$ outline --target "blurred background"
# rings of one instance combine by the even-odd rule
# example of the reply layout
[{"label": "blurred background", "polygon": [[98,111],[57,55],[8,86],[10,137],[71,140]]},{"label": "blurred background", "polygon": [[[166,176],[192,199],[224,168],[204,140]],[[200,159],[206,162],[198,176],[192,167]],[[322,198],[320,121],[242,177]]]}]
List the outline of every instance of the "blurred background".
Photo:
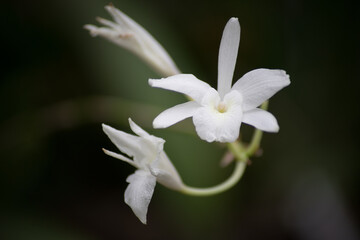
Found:
[{"label": "blurred background", "polygon": [[[250,70],[263,67],[285,69],[290,75],[292,84],[273,97],[270,103],[270,110],[278,120],[282,130],[277,134],[264,133],[262,157],[254,157],[243,178],[234,188],[220,195],[202,198],[183,195],[157,185],[148,212],[148,225],[142,225],[123,200],[126,177],[135,171],[130,165],[102,154],[101,147],[116,151],[115,147],[101,130],[101,122],[128,132],[128,116],[152,134],[166,139],[165,149],[185,182],[190,185],[201,187],[211,186],[225,180],[231,173],[233,165],[221,169],[219,163],[226,150],[222,144],[202,142],[195,134],[190,119],[167,129],[153,130],[150,123],[162,110],[185,101],[182,95],[148,87],[147,79],[160,77],[134,55],[100,38],[93,38],[83,28],[83,24],[96,24],[95,16],[111,19],[104,8],[108,1],[100,0],[24,1],[3,1],[1,10],[2,54],[0,93],[1,114],[0,129],[0,181],[1,185],[0,210],[0,238],[6,240],[41,239],[298,239],[359,239],[359,143],[358,70],[360,66],[358,9],[348,1],[316,1],[306,0],[258,1],[244,0],[214,1],[114,0],[113,4],[143,26],[166,48],[182,72],[192,74],[216,87],[218,49],[223,29],[228,19],[233,16],[238,17],[242,28],[235,80]],[[245,140],[249,139],[253,129],[243,125],[241,132]]]}]

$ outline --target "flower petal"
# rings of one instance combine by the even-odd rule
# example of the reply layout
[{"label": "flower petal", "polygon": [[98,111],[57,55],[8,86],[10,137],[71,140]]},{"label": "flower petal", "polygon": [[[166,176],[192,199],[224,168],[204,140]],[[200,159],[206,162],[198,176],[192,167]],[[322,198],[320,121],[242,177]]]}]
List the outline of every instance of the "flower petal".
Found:
[{"label": "flower petal", "polygon": [[197,102],[193,101],[192,101],[177,105],[164,111],[157,116],[154,120],[153,123],[153,127],[156,128],[166,128],[172,125],[189,117],[192,117],[197,110],[200,106]]},{"label": "flower petal", "polygon": [[104,153],[110,156],[121,160],[128,163],[133,166],[137,168],[139,168],[139,166],[132,160],[120,154],[104,149],[102,149]]},{"label": "flower petal", "polygon": [[[134,21],[118,9],[116,8],[112,5],[106,5],[105,8],[113,18],[119,26],[119,27],[124,28],[131,29],[132,27],[131,25]],[[139,24],[132,24],[136,26],[138,27],[142,27],[141,26],[137,26]]]},{"label": "flower petal", "polygon": [[240,25],[237,18],[231,18],[227,23],[223,32],[223,33],[220,45],[219,53],[218,66],[218,87],[217,87],[220,97],[223,98],[226,93],[230,92],[233,75],[237,57],[239,44],[240,40]]},{"label": "flower petal", "polygon": [[193,118],[193,122],[196,128],[197,133],[201,139],[205,140],[209,142],[217,141],[222,142],[234,142],[238,138],[239,134],[242,117],[242,107],[241,103],[242,99],[240,94],[236,91],[232,91],[225,96],[224,102],[229,103],[228,108],[226,112],[220,113],[215,107],[210,105],[202,107],[194,114]]},{"label": "flower petal", "polygon": [[152,174],[152,175],[156,176],[158,182],[166,187],[167,187],[174,190],[179,190],[183,189],[184,185],[176,169],[171,162],[165,152],[162,151],[159,155],[158,158],[149,165],[149,169]]},{"label": "flower petal", "polygon": [[146,224],[146,217],[148,209],[148,206],[151,200],[154,190],[156,183],[156,177],[149,172],[142,170],[137,170],[134,174],[130,175],[126,180],[129,184],[125,191],[124,197],[125,203],[129,205],[135,214],[140,220],[144,224]]},{"label": "flower petal", "polygon": [[148,133],[139,126],[134,122],[133,122],[131,118],[128,119],[131,130],[136,134],[141,137],[146,137],[151,135]]},{"label": "flower petal", "polygon": [[290,84],[289,75],[287,75],[285,71],[281,70],[260,69],[256,69],[247,73],[234,84],[232,88],[233,89],[238,91],[242,94],[244,103],[243,102],[243,107],[244,111],[250,110],[257,107],[262,103],[267,100],[271,97],[277,92],[286,86]]},{"label": "flower petal", "polygon": [[[130,124],[132,129],[138,134],[144,135],[139,137],[120,131],[103,124],[103,129],[110,139],[117,147],[121,151],[127,154],[128,156],[133,157],[134,164],[139,168],[145,168],[147,164],[157,158],[159,153],[163,151],[163,147],[165,140],[148,134],[133,122],[130,119]],[[126,161],[118,155],[114,153],[109,154],[106,152],[109,155],[122,160]]]},{"label": "flower petal", "polygon": [[141,138],[115,129],[105,124],[102,124],[103,130],[110,139],[116,146],[120,151],[126,153],[128,156],[133,157],[139,153],[141,153],[140,139]]},{"label": "flower petal", "polygon": [[135,33],[135,39],[139,44],[147,58],[147,62],[155,67],[161,74],[165,74],[167,76],[176,74],[180,72],[175,64],[172,59],[166,51],[156,39],[147,31],[144,28],[118,9],[111,5],[105,7],[107,11],[111,14],[114,19],[121,27],[126,28]]},{"label": "flower petal", "polygon": [[279,126],[276,119],[271,113],[261,109],[257,108],[256,108],[249,111],[244,112],[243,120],[242,121],[247,124],[251,125],[263,131],[270,132],[278,132],[279,130]]},{"label": "flower petal", "polygon": [[189,96],[195,100],[195,101],[200,102],[202,98],[211,87],[210,85],[196,78],[194,75],[190,74],[179,74],[167,78],[163,78],[159,80],[151,79],[149,79],[149,85],[153,87],[161,88],[178,92],[185,94]]},{"label": "flower petal", "polygon": [[[155,154],[158,154],[163,151],[163,146],[165,142],[165,140],[161,138],[151,135],[144,130],[129,118],[129,121],[130,127],[134,133],[141,137],[139,141],[142,144],[141,149],[147,159],[152,159],[149,157]],[[142,161],[139,159],[135,159],[135,160],[139,165],[138,160]]]}]

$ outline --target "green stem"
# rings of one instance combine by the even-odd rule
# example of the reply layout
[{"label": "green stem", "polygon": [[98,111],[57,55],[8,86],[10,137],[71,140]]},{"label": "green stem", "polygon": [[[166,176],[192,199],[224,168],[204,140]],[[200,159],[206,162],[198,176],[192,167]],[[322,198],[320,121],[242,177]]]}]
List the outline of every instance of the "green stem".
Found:
[{"label": "green stem", "polygon": [[200,188],[190,187],[185,185],[183,189],[179,192],[186,194],[196,196],[209,196],[213,195],[218,194],[227,190],[234,186],[241,178],[243,174],[247,164],[245,161],[237,161],[236,164],[235,168],[232,174],[227,180],[220,184],[213,187],[205,188]]},{"label": "green stem", "polygon": [[218,194],[227,190],[234,186],[242,177],[247,165],[248,158],[244,148],[239,141],[237,141],[232,143],[228,143],[228,147],[233,154],[236,158],[236,163],[235,168],[231,176],[226,180],[222,183],[213,187],[205,188],[198,188],[187,186],[185,185],[181,192],[185,194],[197,196],[208,196]]},{"label": "green stem", "polygon": [[246,154],[247,156],[251,156],[255,154],[255,152],[259,149],[261,140],[262,138],[263,132],[260,130],[256,129],[253,135],[252,139],[250,143],[246,149]]}]

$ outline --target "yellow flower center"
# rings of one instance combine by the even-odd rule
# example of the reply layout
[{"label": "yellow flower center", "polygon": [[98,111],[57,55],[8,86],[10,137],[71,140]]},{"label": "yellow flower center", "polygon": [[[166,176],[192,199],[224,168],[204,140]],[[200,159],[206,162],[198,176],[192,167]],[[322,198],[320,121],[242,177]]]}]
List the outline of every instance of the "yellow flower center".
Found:
[{"label": "yellow flower center", "polygon": [[218,104],[217,109],[220,113],[223,113],[227,111],[227,105],[222,101]]}]

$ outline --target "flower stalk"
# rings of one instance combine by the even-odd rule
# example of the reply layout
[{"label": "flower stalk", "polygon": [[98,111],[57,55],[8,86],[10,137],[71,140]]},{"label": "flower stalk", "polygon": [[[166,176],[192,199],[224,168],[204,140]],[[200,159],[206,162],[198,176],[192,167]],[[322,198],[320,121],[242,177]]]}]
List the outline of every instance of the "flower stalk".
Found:
[{"label": "flower stalk", "polygon": [[235,185],[236,185],[243,175],[244,172],[247,164],[247,161],[248,160],[244,159],[240,161],[237,161],[233,172],[231,176],[226,180],[222,183],[213,187],[205,188],[197,188],[184,185],[183,188],[180,192],[184,194],[195,196],[209,196],[218,194],[223,192],[231,188]]}]

